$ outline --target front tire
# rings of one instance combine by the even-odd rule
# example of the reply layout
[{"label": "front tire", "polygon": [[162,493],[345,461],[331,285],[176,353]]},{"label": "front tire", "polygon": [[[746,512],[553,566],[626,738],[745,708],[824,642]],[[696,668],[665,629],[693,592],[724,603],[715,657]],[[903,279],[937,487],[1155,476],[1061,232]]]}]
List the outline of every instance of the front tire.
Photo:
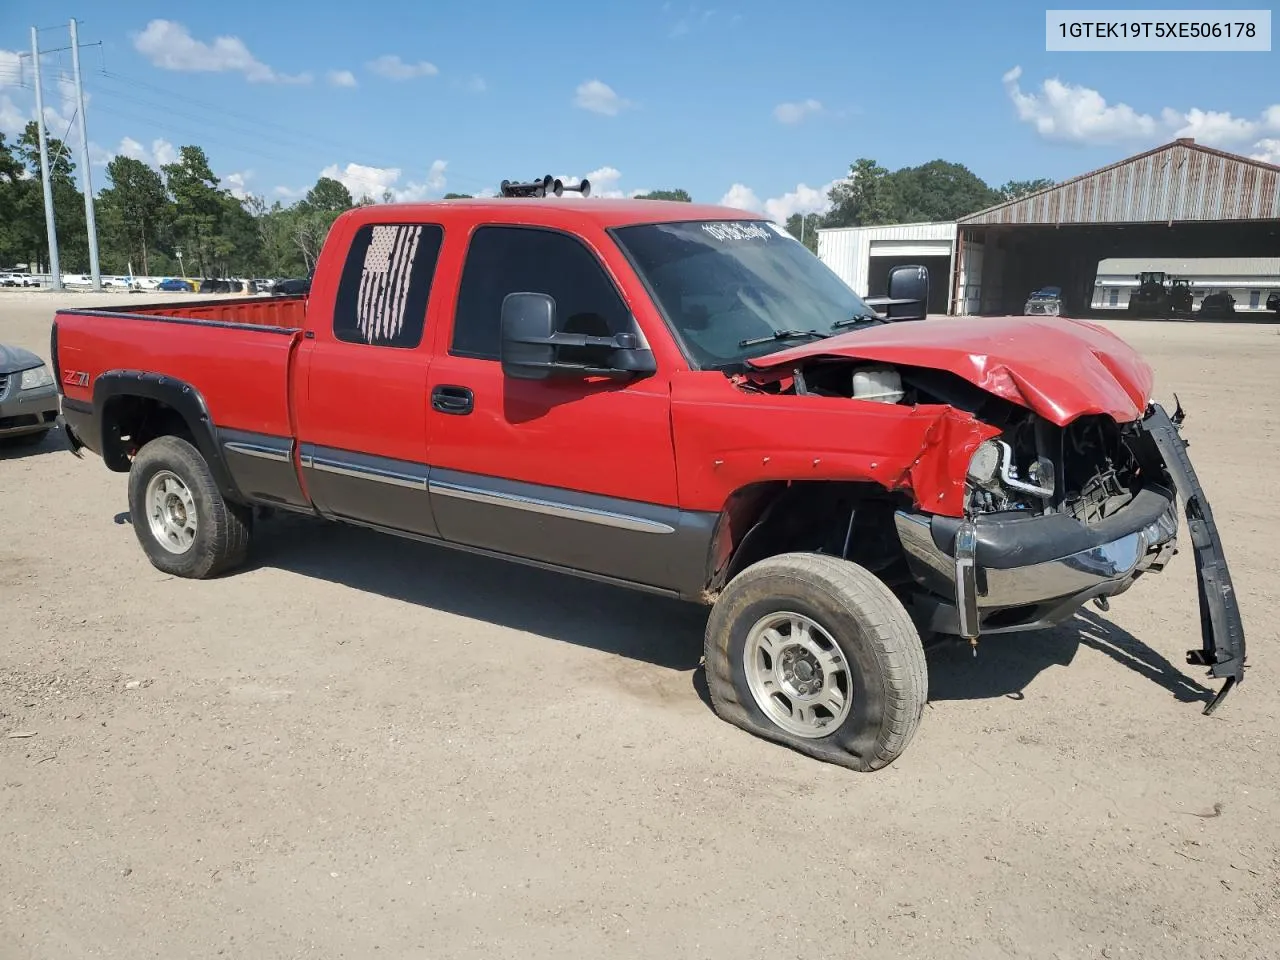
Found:
[{"label": "front tire", "polygon": [[792,553],[774,556],[747,567],[726,586],[714,606],[706,630],[704,652],[708,685],[714,709],[721,718],[764,739],[785,745],[814,758],[863,772],[881,769],[900,756],[916,733],[928,696],[927,666],[920,638],[902,602],[876,577],[856,564],[821,554]]},{"label": "front tire", "polygon": [[224,499],[203,456],[189,441],[176,436],[163,436],[147,442],[134,458],[129,475],[129,501],[132,526],[143,549],[154,566],[171,575],[195,579],[207,579],[241,564],[247,556],[252,522],[252,510]]}]

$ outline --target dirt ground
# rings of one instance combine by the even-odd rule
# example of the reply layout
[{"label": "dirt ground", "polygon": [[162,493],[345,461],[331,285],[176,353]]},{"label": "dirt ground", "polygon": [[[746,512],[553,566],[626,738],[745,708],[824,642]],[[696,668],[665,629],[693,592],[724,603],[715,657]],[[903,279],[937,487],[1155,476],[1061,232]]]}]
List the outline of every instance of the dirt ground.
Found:
[{"label": "dirt ground", "polygon": [[[0,456],[0,958],[397,958],[795,957],[920,958],[1273,958],[1280,931],[1280,729],[1275,671],[1280,455],[1280,332],[1275,324],[1116,323],[1112,325],[1155,363],[1160,401],[1183,400],[1191,454],[1217,512],[1250,639],[1250,675],[1211,719],[1201,715],[1204,673],[1182,661],[1199,642],[1193,560],[1185,549],[1167,570],[1064,630],[985,639],[975,659],[963,648],[930,654],[931,705],[908,753],[881,774],[861,775],[805,759],[718,721],[707,704],[699,666],[701,609],[334,525],[278,520],[261,529],[251,569],[210,583],[166,578],[148,564],[124,516],[126,479],[56,444]],[[54,305],[133,302],[129,297],[0,292],[0,338],[47,354]]]}]

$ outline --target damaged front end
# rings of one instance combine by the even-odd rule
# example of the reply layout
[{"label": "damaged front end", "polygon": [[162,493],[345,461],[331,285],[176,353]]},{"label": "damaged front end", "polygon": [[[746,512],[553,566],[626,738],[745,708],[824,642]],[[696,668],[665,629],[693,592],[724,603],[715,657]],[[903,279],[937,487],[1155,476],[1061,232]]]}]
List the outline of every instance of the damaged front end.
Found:
[{"label": "damaged front end", "polygon": [[965,516],[956,518],[905,509],[895,512],[895,523],[911,573],[921,590],[911,597],[917,618],[928,630],[967,638],[974,645],[981,635],[1049,627],[1067,620],[1090,599],[1105,611],[1109,598],[1126,592],[1141,575],[1162,570],[1176,552],[1179,527],[1177,500],[1182,499],[1197,568],[1202,633],[1201,647],[1188,653],[1187,662],[1210,667],[1210,675],[1228,681],[1204,712],[1211,713],[1243,675],[1245,656],[1243,628],[1217,528],[1178,431],[1183,416],[1180,406],[1172,419],[1158,404],[1150,404],[1141,419],[1119,424],[1107,415],[1088,415],[1058,427],[1026,409],[1003,424],[1000,435],[985,441],[973,454],[967,473]]}]

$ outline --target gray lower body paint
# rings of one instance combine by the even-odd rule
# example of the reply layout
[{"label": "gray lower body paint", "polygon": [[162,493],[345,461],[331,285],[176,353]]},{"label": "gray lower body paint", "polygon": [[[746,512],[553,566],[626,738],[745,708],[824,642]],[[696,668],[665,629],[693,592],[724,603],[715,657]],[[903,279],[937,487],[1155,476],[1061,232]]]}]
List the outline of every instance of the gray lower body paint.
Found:
[{"label": "gray lower body paint", "polygon": [[487,476],[305,443],[298,447],[298,460],[311,502],[304,496],[293,461],[293,439],[221,429],[218,435],[235,482],[248,498],[266,505],[318,513],[324,517],[583,576],[698,601],[705,585],[709,552],[718,515]]}]

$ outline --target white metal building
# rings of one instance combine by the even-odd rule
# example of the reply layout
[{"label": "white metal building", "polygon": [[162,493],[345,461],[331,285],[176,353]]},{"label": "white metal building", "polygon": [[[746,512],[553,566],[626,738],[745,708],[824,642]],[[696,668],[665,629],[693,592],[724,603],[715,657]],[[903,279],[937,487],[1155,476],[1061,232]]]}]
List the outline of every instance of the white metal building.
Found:
[{"label": "white metal building", "polygon": [[818,256],[860,296],[884,296],[888,272],[891,267],[902,264],[922,264],[930,270],[930,313],[951,313],[951,292],[949,280],[957,233],[957,222],[947,222],[822,229],[818,233]]},{"label": "white metal building", "polygon": [[1139,285],[1138,274],[1145,271],[1162,271],[1167,277],[1187,280],[1191,289],[1196,309],[1206,294],[1225,290],[1234,298],[1236,312],[1264,312],[1268,295],[1273,291],[1280,292],[1280,257],[1246,257],[1242,258],[1111,258],[1099,262],[1091,308],[1098,310],[1125,310],[1131,295]]},{"label": "white metal building", "polygon": [[1272,281],[1263,282],[1280,247],[1280,166],[1206,147],[1183,138],[1025,196],[962,217],[957,221],[827,229],[818,231],[818,256],[860,295],[882,296],[889,267],[910,263],[926,265],[931,276],[929,313],[961,315],[1021,313],[1027,297],[1042,286],[1061,287],[1066,316],[1109,308],[1113,289],[1118,306],[1128,305],[1123,283],[1099,286],[1099,267],[1113,257],[1142,263],[1230,260],[1247,273],[1202,276],[1212,287],[1193,286],[1193,290],[1230,289],[1240,312],[1252,311],[1255,298],[1264,306]]}]

